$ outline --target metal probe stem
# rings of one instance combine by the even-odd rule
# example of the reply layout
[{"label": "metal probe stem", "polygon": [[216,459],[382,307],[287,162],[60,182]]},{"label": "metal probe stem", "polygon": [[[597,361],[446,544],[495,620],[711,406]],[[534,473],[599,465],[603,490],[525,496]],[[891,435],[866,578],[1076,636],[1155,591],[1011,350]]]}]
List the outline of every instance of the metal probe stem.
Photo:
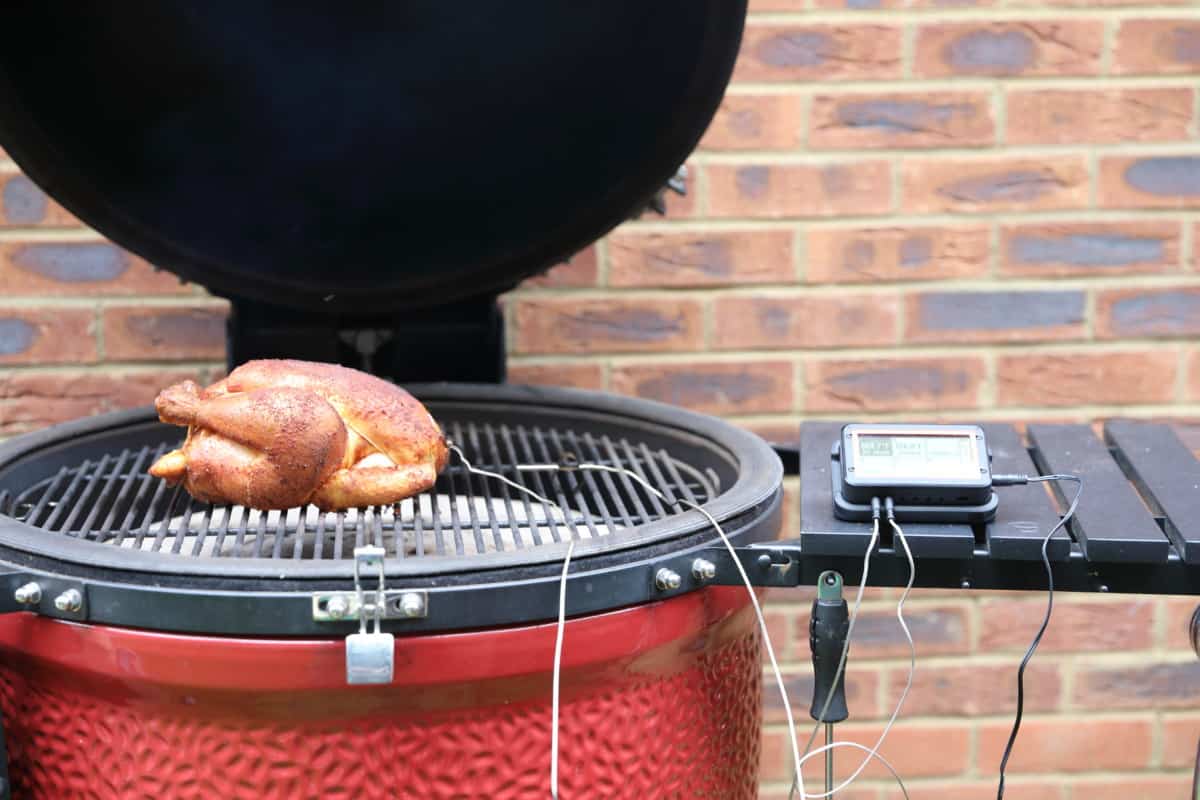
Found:
[{"label": "metal probe stem", "polygon": [[[833,747],[825,751],[825,791],[832,794],[834,785],[833,760]],[[825,742],[828,747],[834,743],[834,727],[833,723],[825,723]]]}]

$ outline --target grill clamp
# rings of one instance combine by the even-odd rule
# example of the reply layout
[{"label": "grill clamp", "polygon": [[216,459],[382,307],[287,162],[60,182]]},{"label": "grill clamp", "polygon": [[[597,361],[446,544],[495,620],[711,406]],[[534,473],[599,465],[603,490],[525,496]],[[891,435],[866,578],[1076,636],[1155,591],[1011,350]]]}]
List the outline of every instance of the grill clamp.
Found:
[{"label": "grill clamp", "polygon": [[[348,684],[386,684],[392,681],[394,673],[394,634],[381,632],[381,623],[386,603],[385,594],[384,549],[376,546],[361,546],[354,549],[354,581],[359,610],[359,631],[346,637],[346,675]],[[362,586],[363,572],[377,570],[377,585],[374,592],[369,595]],[[367,632],[367,618],[369,614],[373,620],[373,631]]]}]

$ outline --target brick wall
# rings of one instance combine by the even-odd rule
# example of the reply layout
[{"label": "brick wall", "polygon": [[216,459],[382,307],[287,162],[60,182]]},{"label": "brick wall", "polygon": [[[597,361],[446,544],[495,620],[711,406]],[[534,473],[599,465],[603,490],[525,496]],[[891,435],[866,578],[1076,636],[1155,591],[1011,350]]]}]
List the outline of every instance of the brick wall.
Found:
[{"label": "brick wall", "polygon": [[[1186,0],[755,0],[733,88],[690,166],[691,194],[670,200],[668,216],[631,222],[566,265],[520,289],[508,301],[513,378],[597,388],[660,399],[724,416],[778,439],[793,438],[799,418],[1094,419],[1113,416],[1200,417],[1200,10]],[[0,437],[87,414],[149,401],[161,385],[185,375],[211,378],[223,356],[222,305],[85,231],[0,158]],[[1008,796],[1033,799],[1184,798],[1200,724],[1200,674],[1184,634],[1191,600],[1074,597],[1057,604],[1055,622],[1030,674],[1029,709]],[[887,747],[918,798],[968,800],[994,796],[994,774],[1013,708],[1013,671],[1042,610],[1040,596],[920,592],[910,606],[921,669],[905,715]],[[850,679],[853,721],[844,733],[864,740],[878,729],[905,673],[890,591],[870,593]],[[770,615],[802,719],[807,710],[807,592],[772,594]],[[785,797],[786,757],[779,708],[768,691],[763,797]],[[878,769],[847,800],[896,798]]]}]

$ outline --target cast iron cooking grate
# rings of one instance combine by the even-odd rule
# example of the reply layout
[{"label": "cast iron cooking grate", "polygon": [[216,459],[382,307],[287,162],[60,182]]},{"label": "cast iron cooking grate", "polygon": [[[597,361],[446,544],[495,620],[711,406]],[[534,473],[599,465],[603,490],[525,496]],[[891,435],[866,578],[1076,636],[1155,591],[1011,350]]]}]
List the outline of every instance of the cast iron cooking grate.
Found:
[{"label": "cast iron cooking grate", "polygon": [[146,473],[148,466],[176,443],[125,449],[62,468],[13,497],[0,494],[0,511],[42,531],[128,549],[198,558],[261,558],[299,560],[338,560],[350,558],[355,547],[368,544],[384,547],[391,558],[479,555],[519,550],[567,540],[595,539],[624,528],[639,526],[678,513],[625,475],[589,471],[519,472],[517,464],[557,462],[569,453],[584,461],[629,469],[671,498],[703,503],[720,494],[720,479],[711,469],[701,471],[646,443],[568,428],[450,421],[442,427],[477,468],[496,472],[554,501],[567,515],[497,480],[469,473],[455,456],[432,490],[394,505],[323,513],[312,507],[266,512],[202,503]]}]

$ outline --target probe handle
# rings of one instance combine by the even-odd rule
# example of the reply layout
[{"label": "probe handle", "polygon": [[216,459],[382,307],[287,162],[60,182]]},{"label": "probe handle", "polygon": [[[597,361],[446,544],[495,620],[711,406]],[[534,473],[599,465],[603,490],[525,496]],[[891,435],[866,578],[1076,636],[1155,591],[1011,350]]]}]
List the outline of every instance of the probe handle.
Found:
[{"label": "probe handle", "polygon": [[834,685],[834,679],[846,640],[849,624],[848,606],[841,593],[842,579],[837,573],[828,572],[821,575],[818,585],[818,596],[813,604],[810,622],[810,644],[814,674],[813,704],[809,712],[813,719],[818,719],[831,691],[834,696],[823,721],[827,723],[841,722],[849,717],[845,696],[845,672]]}]

